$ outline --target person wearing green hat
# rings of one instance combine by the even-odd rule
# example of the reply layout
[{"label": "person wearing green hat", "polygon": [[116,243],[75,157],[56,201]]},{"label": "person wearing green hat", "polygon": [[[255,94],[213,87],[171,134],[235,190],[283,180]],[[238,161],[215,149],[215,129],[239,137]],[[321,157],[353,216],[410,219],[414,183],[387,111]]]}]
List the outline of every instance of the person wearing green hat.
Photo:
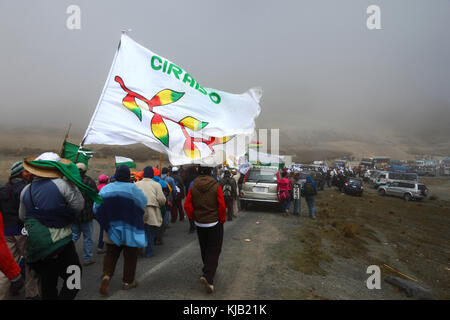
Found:
[{"label": "person wearing green hat", "polygon": [[[10,176],[7,183],[0,188],[0,209],[4,222],[5,241],[17,264],[22,257],[26,257],[26,249],[28,244],[28,240],[27,236],[22,234],[23,224],[19,217],[19,210],[20,196],[21,192],[31,179],[31,174],[23,168],[22,161],[18,161],[13,164],[10,169]],[[34,272],[28,265],[25,265],[25,276],[26,280],[25,287],[25,299],[39,299],[39,291],[38,282]],[[4,299],[7,295],[10,286],[10,282],[3,273],[0,273],[0,300]]]}]

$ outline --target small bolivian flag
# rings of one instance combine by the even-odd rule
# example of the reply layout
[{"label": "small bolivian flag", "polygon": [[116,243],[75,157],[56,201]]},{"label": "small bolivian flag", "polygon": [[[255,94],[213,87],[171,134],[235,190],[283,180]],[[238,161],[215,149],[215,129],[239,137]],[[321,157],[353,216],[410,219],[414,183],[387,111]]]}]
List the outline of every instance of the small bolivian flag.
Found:
[{"label": "small bolivian flag", "polygon": [[258,149],[262,146],[262,145],[263,144],[258,141],[254,142],[256,141],[252,142],[249,144],[249,148]]}]

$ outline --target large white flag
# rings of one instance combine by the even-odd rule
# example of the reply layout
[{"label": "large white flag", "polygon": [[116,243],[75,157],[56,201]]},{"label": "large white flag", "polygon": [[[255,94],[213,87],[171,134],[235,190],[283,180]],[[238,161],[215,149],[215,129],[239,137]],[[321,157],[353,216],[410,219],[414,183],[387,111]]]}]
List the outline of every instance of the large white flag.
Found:
[{"label": "large white flag", "polygon": [[138,44],[125,34],[123,34],[104,88],[91,121],[86,131],[83,144],[123,145],[141,143],[157,151],[167,153],[172,164],[177,165],[191,163],[219,164],[225,159],[238,159],[246,150],[246,144],[255,127],[255,119],[260,113],[259,101],[262,95],[261,88],[254,88],[242,94],[234,94],[203,87],[187,72],[172,62]]}]

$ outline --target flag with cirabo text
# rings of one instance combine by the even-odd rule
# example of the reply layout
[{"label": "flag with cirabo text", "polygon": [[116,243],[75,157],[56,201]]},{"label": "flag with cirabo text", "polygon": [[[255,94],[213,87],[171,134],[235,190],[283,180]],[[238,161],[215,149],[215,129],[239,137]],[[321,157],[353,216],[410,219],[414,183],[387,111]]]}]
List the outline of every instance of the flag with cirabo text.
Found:
[{"label": "flag with cirabo text", "polygon": [[190,74],[174,63],[156,54],[137,43],[126,34],[122,34],[120,44],[115,56],[104,88],[83,140],[83,144],[125,145],[141,143],[157,151],[168,154],[169,160],[173,165],[177,165],[193,163],[211,165],[221,164],[225,160],[233,162],[245,153],[251,136],[255,129],[255,120],[260,112],[259,102],[263,91],[259,88],[253,88],[242,94],[234,94],[204,87]]}]

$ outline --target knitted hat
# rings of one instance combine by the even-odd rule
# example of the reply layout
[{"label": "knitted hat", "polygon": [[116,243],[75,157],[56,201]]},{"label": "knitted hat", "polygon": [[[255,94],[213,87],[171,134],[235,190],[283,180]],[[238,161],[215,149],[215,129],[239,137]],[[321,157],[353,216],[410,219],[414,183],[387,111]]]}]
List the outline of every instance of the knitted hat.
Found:
[{"label": "knitted hat", "polygon": [[109,178],[107,175],[103,174],[99,175],[98,179],[99,183],[107,183]]},{"label": "knitted hat", "polygon": [[130,178],[130,169],[125,165],[120,165],[116,170],[114,176],[117,181],[122,182],[129,182]]},{"label": "knitted hat", "polygon": [[22,164],[22,161],[17,161],[19,162],[15,162],[11,167],[10,172],[10,176],[12,177],[18,175],[25,170]]},{"label": "knitted hat", "polygon": [[154,176],[154,171],[152,166],[148,166],[144,168],[144,175],[143,173],[144,178],[153,178]]}]

